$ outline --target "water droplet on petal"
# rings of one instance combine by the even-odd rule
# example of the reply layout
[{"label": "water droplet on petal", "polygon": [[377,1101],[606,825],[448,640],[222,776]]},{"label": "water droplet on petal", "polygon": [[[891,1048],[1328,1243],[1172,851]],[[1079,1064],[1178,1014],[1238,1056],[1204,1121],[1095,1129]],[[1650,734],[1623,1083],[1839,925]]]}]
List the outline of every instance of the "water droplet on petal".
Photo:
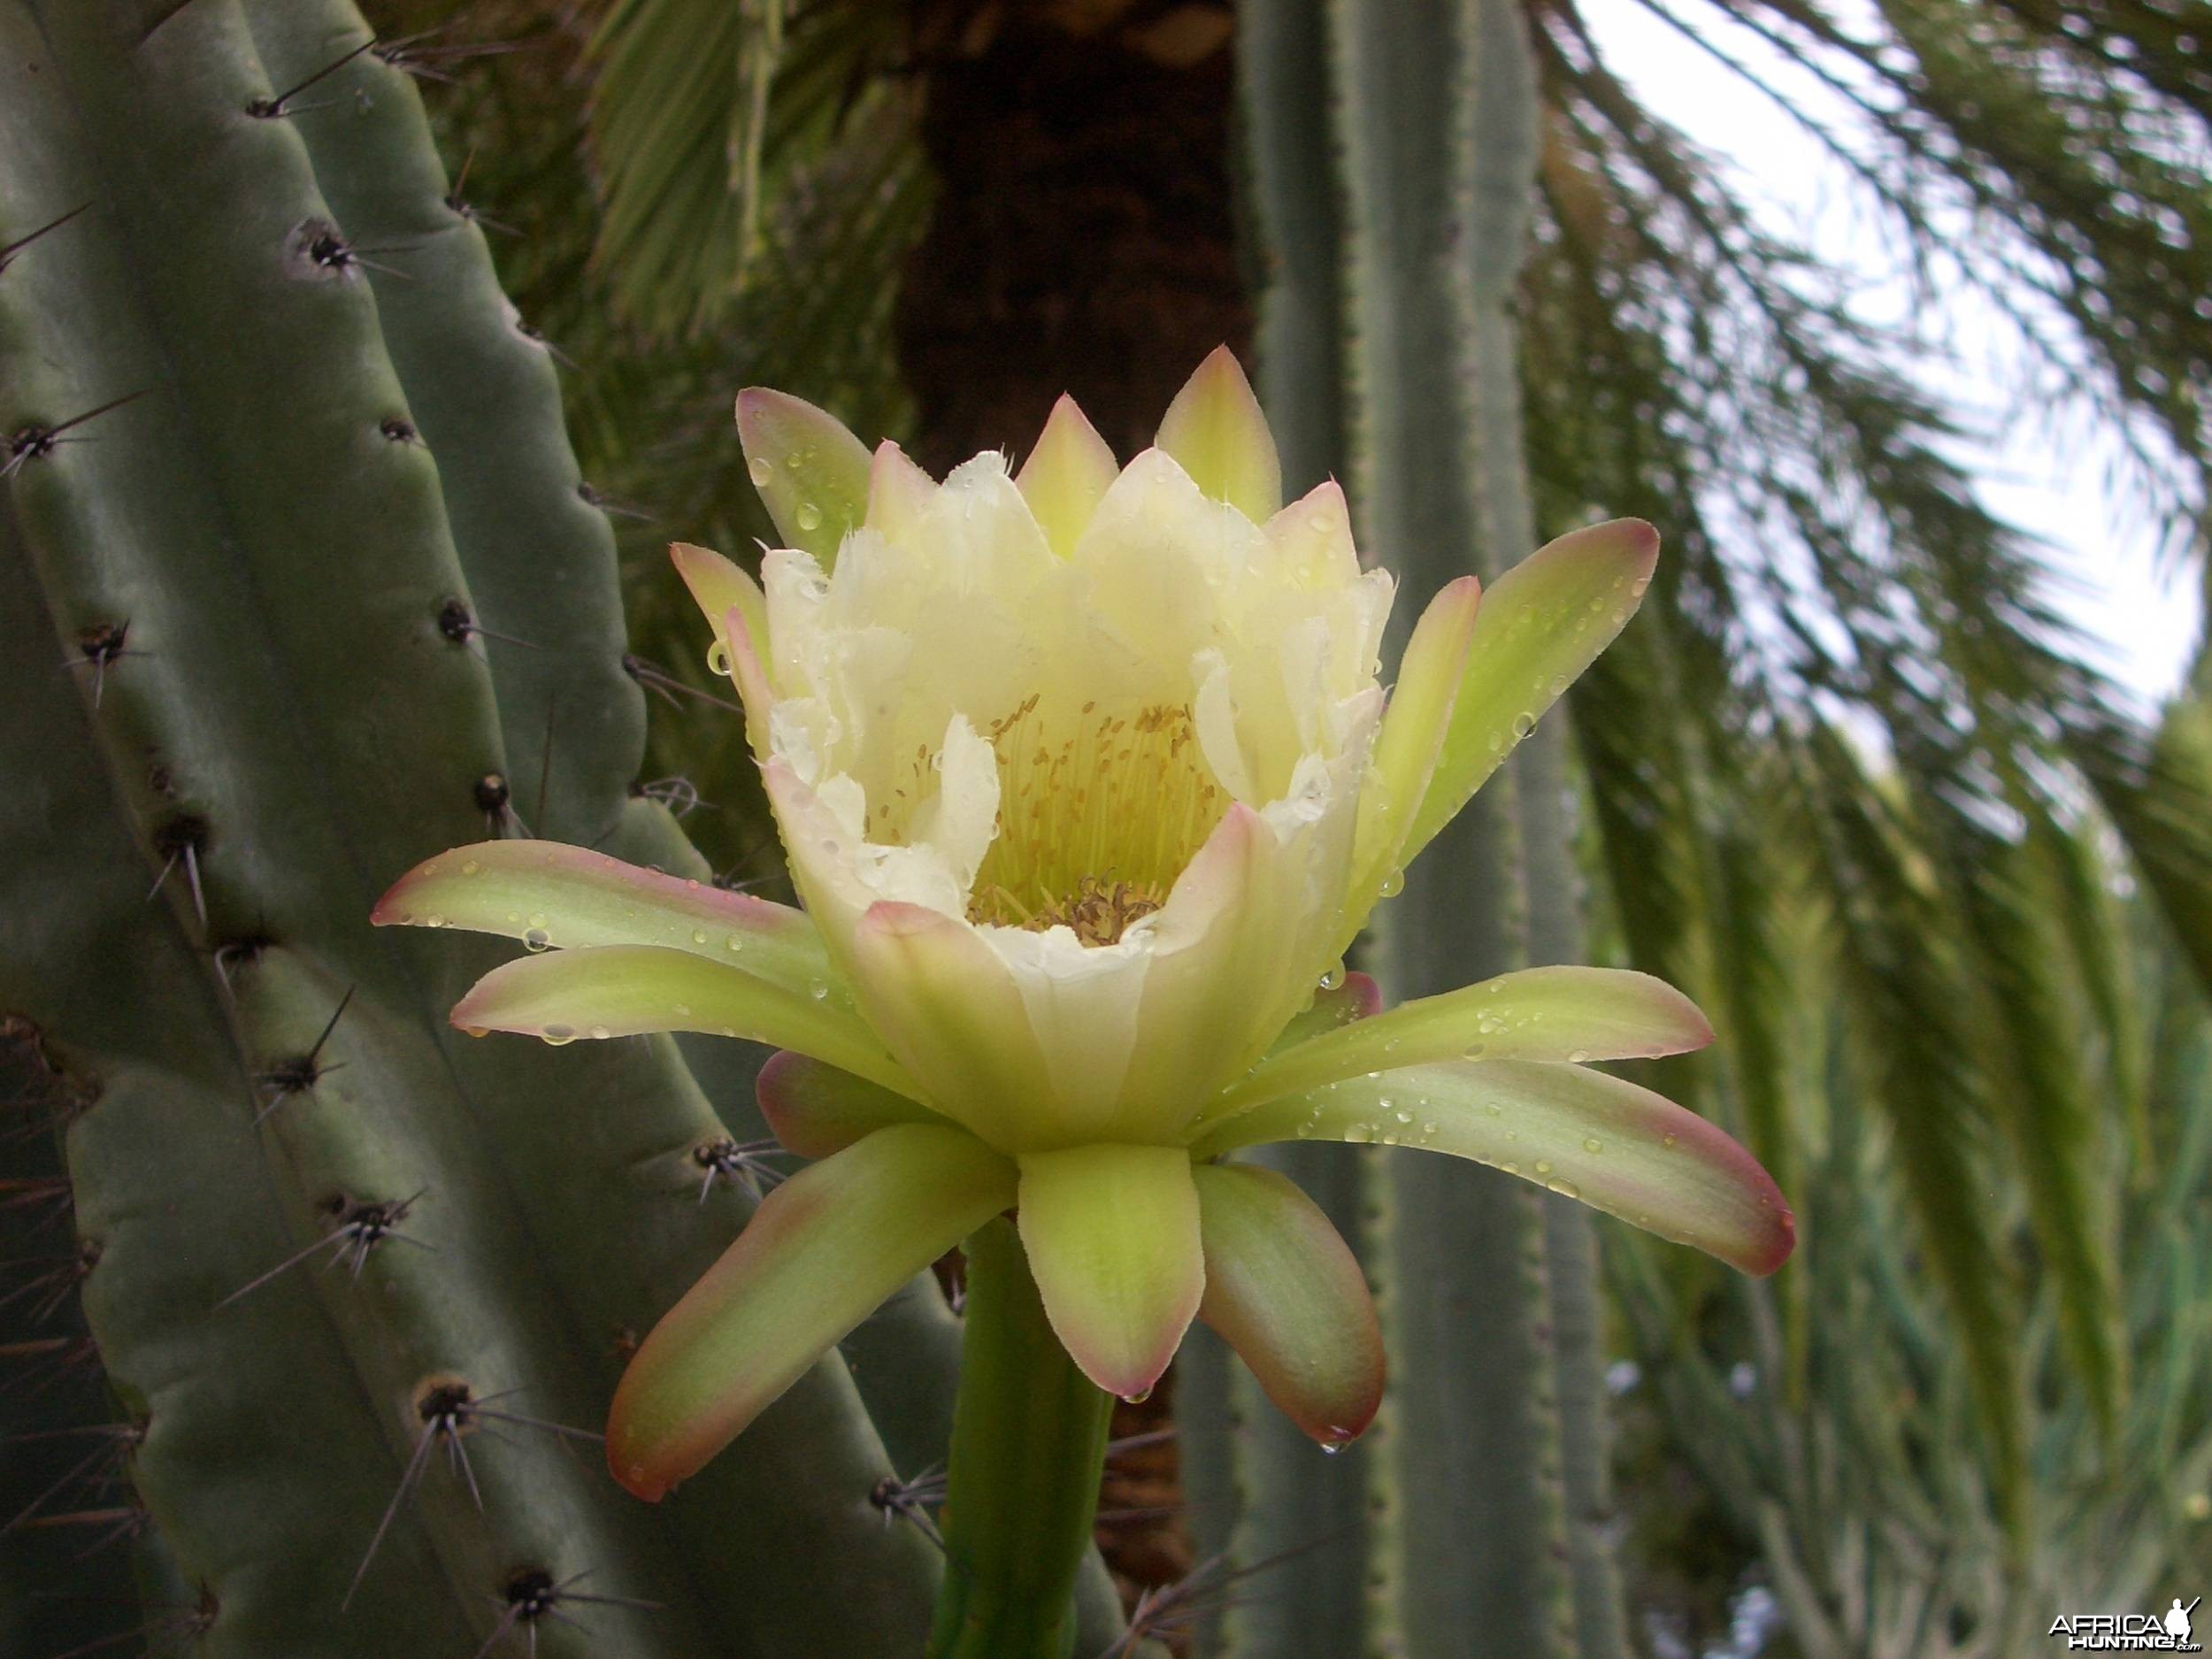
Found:
[{"label": "water droplet on petal", "polygon": [[1345,972],[1343,964],[1340,961],[1326,970],[1319,976],[1318,986],[1322,990],[1334,990],[1343,983]]},{"label": "water droplet on petal", "polygon": [[765,458],[755,456],[748,463],[748,473],[756,488],[765,488],[773,479],[773,469]]},{"label": "water droplet on petal", "polygon": [[1133,1405],[1144,1403],[1151,1397],[1152,1389],[1147,1388],[1136,1392],[1120,1396],[1124,1402]]},{"label": "water droplet on petal", "polygon": [[1394,1114],[1396,1120],[1402,1125],[1413,1123],[1414,1114],[1409,1109],[1399,1108]]},{"label": "water droplet on petal", "polygon": [[1396,896],[1402,891],[1405,884],[1405,874],[1402,869],[1393,869],[1384,879],[1379,890],[1381,897],[1386,899]]},{"label": "water droplet on petal", "polygon": [[826,999],[829,988],[826,981],[818,979],[810,982],[809,987],[810,997],[817,1001],[822,1001]]},{"label": "water droplet on petal", "polygon": [[541,1033],[542,1039],[549,1046],[562,1046],[575,1041],[577,1034],[573,1028],[565,1025],[552,1024],[544,1026]]},{"label": "water droplet on petal", "polygon": [[1583,1145],[1586,1151],[1592,1154],[1602,1153],[1603,1142],[1599,1137],[1588,1136],[1584,1139]]},{"label": "water droplet on petal", "polygon": [[710,672],[718,675],[727,675],[731,673],[733,665],[730,649],[726,642],[718,638],[710,647],[706,654],[706,663]]},{"label": "water droplet on petal", "polygon": [[432,912],[426,915],[423,919],[423,926],[433,928],[443,927],[446,924],[446,919],[441,913]]},{"label": "water droplet on petal", "polygon": [[1469,1060],[1480,1060],[1487,1051],[1487,1043],[1478,1041],[1469,1045],[1463,1052],[1463,1057]]},{"label": "water droplet on petal", "polygon": [[595,1025],[589,1027],[588,1034],[594,1040],[608,1040],[611,1035],[611,1030],[605,1025]]},{"label": "water droplet on petal", "polygon": [[1532,729],[1535,720],[1534,716],[1526,710],[1514,716],[1512,723],[1513,736],[1517,740],[1525,738]]},{"label": "water droplet on petal", "polygon": [[823,518],[820,510],[814,503],[803,502],[799,506],[796,512],[796,521],[802,532],[810,532],[819,527]]},{"label": "water droplet on petal", "polygon": [[461,867],[462,874],[472,876],[480,872],[482,867],[480,862],[471,859],[464,862]]},{"label": "water droplet on petal", "polygon": [[1535,1172],[1540,1175],[1550,1175],[1554,1166],[1549,1160],[1539,1160],[1535,1165]]},{"label": "water droplet on petal", "polygon": [[1671,1148],[1676,1145],[1678,1140],[1678,1136],[1672,1133],[1667,1133],[1662,1136],[1662,1143],[1663,1147]]},{"label": "water droplet on petal", "polygon": [[705,930],[702,928],[694,930],[691,935],[692,942],[695,945],[705,945],[708,941],[708,935]]},{"label": "water droplet on petal", "polygon": [[549,947],[550,941],[549,934],[541,928],[532,927],[526,930],[521,936],[521,940],[526,949],[534,953],[541,952]]},{"label": "water droplet on petal", "polygon": [[1569,1051],[1567,1057],[1569,1063],[1579,1064],[1586,1063],[1591,1057],[1588,1050],[1584,1048],[1576,1048]]},{"label": "water droplet on petal", "polygon": [[742,935],[733,933],[728,936],[726,942],[727,948],[732,952],[741,951],[744,948],[744,941]]},{"label": "water droplet on petal", "polygon": [[1363,1123],[1356,1123],[1347,1126],[1342,1138],[1348,1142],[1355,1144],[1366,1144],[1373,1139],[1374,1132],[1372,1125]]},{"label": "water droplet on petal", "polygon": [[1322,1453],[1328,1455],[1333,1455],[1341,1453],[1350,1442],[1347,1440],[1325,1440],[1317,1443]]},{"label": "water droplet on petal", "polygon": [[1548,1189],[1558,1195],[1572,1200],[1579,1200],[1581,1195],[1578,1188],[1571,1182],[1562,1179],[1548,1182]]}]

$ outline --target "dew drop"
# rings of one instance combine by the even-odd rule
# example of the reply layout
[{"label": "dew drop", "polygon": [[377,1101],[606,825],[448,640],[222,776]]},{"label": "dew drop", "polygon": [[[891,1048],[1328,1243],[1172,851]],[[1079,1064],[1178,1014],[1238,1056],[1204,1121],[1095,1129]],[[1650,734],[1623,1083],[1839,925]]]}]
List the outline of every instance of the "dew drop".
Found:
[{"label": "dew drop", "polygon": [[1347,1126],[1342,1137],[1347,1142],[1354,1144],[1366,1144],[1373,1139],[1374,1132],[1372,1125],[1363,1123],[1356,1123]]},{"label": "dew drop", "polygon": [[1569,1051],[1567,1057],[1569,1063],[1579,1064],[1587,1062],[1591,1057],[1588,1050],[1582,1048],[1576,1048]]},{"label": "dew drop", "polygon": [[1578,1200],[1581,1195],[1578,1188],[1571,1182],[1563,1179],[1548,1182],[1548,1189],[1558,1195],[1572,1200]]},{"label": "dew drop", "polygon": [[553,1024],[545,1026],[541,1033],[543,1041],[549,1046],[563,1046],[576,1040],[577,1034],[573,1028],[565,1025]]},{"label": "dew drop", "polygon": [[1125,1402],[1133,1405],[1142,1404],[1151,1397],[1152,1389],[1147,1388],[1120,1396]]},{"label": "dew drop", "polygon": [[705,930],[702,928],[694,930],[691,935],[692,942],[695,945],[705,945],[708,941],[708,935]]},{"label": "dew drop", "polygon": [[1334,990],[1343,983],[1345,973],[1344,966],[1340,961],[1320,974],[1318,981],[1319,987],[1324,990]]},{"label": "dew drop", "polygon": [[1539,1160],[1535,1165],[1535,1172],[1540,1176],[1549,1175],[1555,1167],[1549,1160]]},{"label": "dew drop", "polygon": [[1387,899],[1398,895],[1403,889],[1405,883],[1405,874],[1402,869],[1394,869],[1385,878],[1379,889],[1381,897]]},{"label": "dew drop", "polygon": [[465,1035],[474,1038],[482,1038],[490,1034],[489,1027],[480,1026],[463,1026],[461,1028]]},{"label": "dew drop", "polygon": [[1434,1119],[1423,1122],[1421,1132],[1424,1137],[1432,1137],[1440,1133],[1441,1124]]},{"label": "dew drop", "polygon": [[1480,1060],[1487,1051],[1487,1043],[1478,1041],[1469,1045],[1463,1052],[1463,1057],[1469,1060]]},{"label": "dew drop", "polygon": [[1585,1151],[1593,1154],[1601,1153],[1603,1149],[1603,1141],[1599,1138],[1593,1135],[1584,1138],[1583,1145]]},{"label": "dew drop", "polygon": [[1662,1146],[1671,1148],[1676,1145],[1678,1140],[1678,1136],[1672,1133],[1667,1133],[1662,1136]]},{"label": "dew drop", "polygon": [[1318,1443],[1320,1451],[1326,1455],[1335,1455],[1345,1450],[1350,1442],[1347,1440],[1325,1440]]},{"label": "dew drop", "polygon": [[755,456],[748,463],[748,473],[756,488],[765,488],[773,479],[773,469],[765,458]]},{"label": "dew drop", "polygon": [[611,1030],[603,1025],[594,1025],[588,1028],[588,1035],[595,1040],[607,1041],[611,1035]]},{"label": "dew drop", "polygon": [[1519,1175],[1519,1166],[1517,1162],[1508,1161],[1501,1162],[1496,1167],[1508,1174]]},{"label": "dew drop", "polygon": [[521,936],[521,940],[526,949],[534,953],[541,952],[549,947],[550,941],[549,934],[541,928],[533,927],[526,930]]},{"label": "dew drop", "polygon": [[829,988],[826,980],[816,979],[810,983],[809,993],[813,1001],[822,1001],[826,999]]},{"label": "dew drop", "polygon": [[534,912],[527,917],[527,924],[531,928],[545,928],[548,925],[548,919],[545,914]]},{"label": "dew drop", "polygon": [[441,913],[432,912],[426,915],[423,919],[423,926],[433,928],[443,927],[446,924],[446,919]]},{"label": "dew drop", "polygon": [[726,942],[727,949],[733,952],[741,951],[744,948],[744,941],[741,935],[734,933],[728,936]]},{"label": "dew drop", "polygon": [[1395,1111],[1394,1116],[1397,1121],[1402,1125],[1411,1124],[1414,1120],[1414,1114],[1409,1109],[1401,1108]]},{"label": "dew drop", "polygon": [[472,876],[479,873],[482,867],[480,863],[473,858],[465,862],[460,868],[463,875]]},{"label": "dew drop", "polygon": [[1298,1137],[1302,1139],[1311,1139],[1315,1133],[1316,1126],[1311,1121],[1299,1123],[1296,1132]]},{"label": "dew drop", "polygon": [[1385,1133],[1379,1137],[1379,1143],[1386,1147],[1394,1147],[1400,1143],[1400,1138],[1395,1133]]},{"label": "dew drop", "polygon": [[710,672],[718,675],[728,675],[732,671],[732,660],[729,648],[726,642],[718,639],[710,646],[706,655],[706,663]]},{"label": "dew drop", "polygon": [[822,518],[820,509],[812,502],[803,502],[796,511],[796,522],[802,532],[810,532],[819,527]]},{"label": "dew drop", "polygon": [[1525,738],[1532,729],[1535,721],[1532,713],[1525,711],[1515,716],[1512,722],[1513,735],[1517,740]]}]

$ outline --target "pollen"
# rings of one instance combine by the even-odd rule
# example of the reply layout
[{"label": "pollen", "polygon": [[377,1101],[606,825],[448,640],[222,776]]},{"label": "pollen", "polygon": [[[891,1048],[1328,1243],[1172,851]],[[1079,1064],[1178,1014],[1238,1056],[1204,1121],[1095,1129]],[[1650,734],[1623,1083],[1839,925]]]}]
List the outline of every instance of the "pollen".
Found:
[{"label": "pollen", "polygon": [[976,879],[968,914],[974,922],[1041,930],[1065,925],[1087,947],[1114,944],[1132,924],[1162,907],[1177,878],[1225,811],[1230,801],[1203,759],[1188,706],[1158,703],[1120,707],[1095,699],[1061,707],[1035,693],[981,730],[996,755],[1001,792],[996,833]]}]

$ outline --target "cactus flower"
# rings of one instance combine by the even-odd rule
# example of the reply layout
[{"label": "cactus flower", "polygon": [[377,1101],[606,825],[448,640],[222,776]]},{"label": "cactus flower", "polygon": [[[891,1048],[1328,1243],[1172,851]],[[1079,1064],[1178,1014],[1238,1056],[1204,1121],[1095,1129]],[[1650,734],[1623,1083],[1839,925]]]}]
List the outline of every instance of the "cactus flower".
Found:
[{"label": "cactus flower", "polygon": [[534,950],[487,976],[452,1012],[457,1025],[564,1040],[672,1031],[717,1033],[777,1046],[758,1088],[772,1128],[811,1164],[771,1193],[734,1244],[645,1340],[615,1399],[609,1456],[623,1484],[651,1498],[698,1468],[894,1290],[991,1217],[1011,1210],[1047,1317],[1076,1364],[1103,1390],[1139,1396],[1162,1374],[1194,1317],[1216,1327],[1305,1432],[1333,1447],[1366,1427],[1382,1388],[1382,1345],[1360,1269],[1325,1217],[1288,1179],[1225,1155],[1294,1138],[1402,1144],[1485,1162],[1762,1274],[1790,1252],[1791,1215],[1759,1164],[1709,1122],[1586,1063],[1678,1054],[1711,1040],[1690,1001],[1649,976],[1583,967],[1535,968],[1381,1012],[1374,985],[1340,964],[1374,904],[1636,608],[1657,552],[1649,526],[1617,520],[1562,537],[1482,592],[1471,576],[1445,588],[1414,627],[1388,695],[1378,674],[1392,577],[1360,565],[1342,492],[1332,481],[1285,505],[1274,442],[1241,372],[1225,350],[1209,358],[1169,408],[1154,446],[1124,466],[1065,398],[1019,470],[987,453],[935,482],[888,442],[873,453],[811,405],[765,390],[739,399],[740,436],[786,546],[765,553],[759,583],[718,554],[678,545],[673,558],[714,634],[709,661],[734,681],[803,910],[632,867],[576,847],[503,841],[442,856],[398,882],[375,916],[516,934]]}]

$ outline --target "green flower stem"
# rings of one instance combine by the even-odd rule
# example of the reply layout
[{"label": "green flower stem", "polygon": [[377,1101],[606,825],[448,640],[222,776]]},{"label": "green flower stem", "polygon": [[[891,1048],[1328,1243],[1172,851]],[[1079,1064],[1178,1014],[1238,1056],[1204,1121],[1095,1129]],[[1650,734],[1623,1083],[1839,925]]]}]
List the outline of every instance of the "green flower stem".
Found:
[{"label": "green flower stem", "polygon": [[999,1217],[968,1240],[965,1328],[943,1525],[948,1564],[928,1651],[929,1659],[1069,1659],[1075,1641],[1074,1586],[1091,1538],[1113,1401],[1077,1370],[1048,1324],[1014,1226]]}]

